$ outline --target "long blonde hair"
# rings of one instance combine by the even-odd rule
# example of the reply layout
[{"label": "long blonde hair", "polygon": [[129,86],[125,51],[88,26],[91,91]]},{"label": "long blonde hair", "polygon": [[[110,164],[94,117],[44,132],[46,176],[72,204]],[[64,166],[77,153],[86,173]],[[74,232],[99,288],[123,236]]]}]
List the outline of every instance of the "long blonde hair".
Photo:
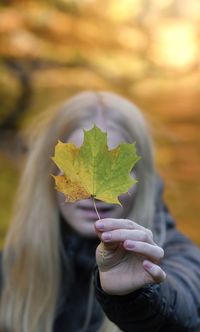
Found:
[{"label": "long blonde hair", "polygon": [[[114,94],[106,92],[84,92],[70,99],[63,105],[48,116],[48,123],[43,125],[38,136],[30,150],[27,162],[23,171],[16,202],[13,219],[6,239],[2,262],[3,280],[0,308],[0,332],[51,332],[52,330],[61,277],[61,266],[59,248],[61,240],[59,225],[59,214],[51,177],[49,175],[53,170],[53,164],[50,158],[53,154],[54,147],[58,139],[70,134],[76,127],[80,128],[86,119],[92,122],[97,108],[101,107],[106,119],[110,118],[127,132],[130,142],[136,141],[138,153],[142,158],[137,166],[137,176],[139,183],[134,207],[128,216],[143,225],[152,229],[153,225],[155,200],[155,174],[151,139],[144,119],[137,107],[125,99]],[[109,322],[105,331],[112,331]]]}]

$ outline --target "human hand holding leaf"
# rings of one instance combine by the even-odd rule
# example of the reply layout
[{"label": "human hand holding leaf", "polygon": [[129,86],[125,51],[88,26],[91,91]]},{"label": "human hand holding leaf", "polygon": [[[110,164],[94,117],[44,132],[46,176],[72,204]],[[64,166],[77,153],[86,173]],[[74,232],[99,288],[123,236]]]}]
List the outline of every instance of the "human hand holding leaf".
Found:
[{"label": "human hand holding leaf", "polygon": [[130,187],[137,182],[137,181],[130,176],[130,172],[136,163],[140,158],[136,152],[135,144],[122,143],[117,147],[111,150],[108,149],[107,142],[107,133],[102,132],[98,127],[94,126],[91,130],[87,131],[84,130],[84,141],[81,147],[77,148],[73,143],[63,143],[59,141],[55,148],[55,154],[52,158],[63,174],[54,177],[56,185],[56,189],[65,194],[67,202],[74,202],[83,199],[92,198],[95,204],[95,199],[110,203],[120,204],[118,197],[120,195],[127,192]]}]

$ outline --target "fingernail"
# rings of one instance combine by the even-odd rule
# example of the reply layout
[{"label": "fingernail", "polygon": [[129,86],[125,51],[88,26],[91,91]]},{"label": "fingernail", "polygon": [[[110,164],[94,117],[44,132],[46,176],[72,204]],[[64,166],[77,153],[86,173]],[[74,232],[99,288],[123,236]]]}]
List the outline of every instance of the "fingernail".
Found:
[{"label": "fingernail", "polygon": [[153,267],[153,263],[149,262],[150,261],[145,261],[143,264],[145,268],[150,269]]},{"label": "fingernail", "polygon": [[135,247],[135,245],[133,241],[128,240],[127,242],[126,240],[126,247],[131,249]]},{"label": "fingernail", "polygon": [[106,232],[108,233],[103,233],[102,235],[102,239],[106,241],[112,240],[111,239],[111,233]]},{"label": "fingernail", "polygon": [[96,223],[96,227],[100,230],[104,230],[105,227],[102,221],[97,221]]}]

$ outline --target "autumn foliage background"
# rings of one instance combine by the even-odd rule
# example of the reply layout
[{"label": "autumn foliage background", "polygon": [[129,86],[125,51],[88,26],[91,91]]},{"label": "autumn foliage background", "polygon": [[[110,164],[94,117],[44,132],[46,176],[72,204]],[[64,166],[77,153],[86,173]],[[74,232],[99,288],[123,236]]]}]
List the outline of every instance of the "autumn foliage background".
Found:
[{"label": "autumn foliage background", "polygon": [[199,222],[200,214],[199,198],[200,194],[200,156],[199,152],[200,134],[199,127],[200,117],[199,113],[200,97],[200,0],[146,0],[63,0],[41,1],[3,0],[0,5],[0,187],[0,246],[2,246],[11,215],[12,206],[20,173],[26,157],[27,150],[25,133],[34,116],[50,106],[54,106],[75,93],[88,89],[113,91],[131,99],[142,109],[152,125],[152,131],[156,145],[156,157],[158,170],[164,179],[166,186],[165,198],[177,222],[178,228],[191,237],[196,243],[200,244]]}]

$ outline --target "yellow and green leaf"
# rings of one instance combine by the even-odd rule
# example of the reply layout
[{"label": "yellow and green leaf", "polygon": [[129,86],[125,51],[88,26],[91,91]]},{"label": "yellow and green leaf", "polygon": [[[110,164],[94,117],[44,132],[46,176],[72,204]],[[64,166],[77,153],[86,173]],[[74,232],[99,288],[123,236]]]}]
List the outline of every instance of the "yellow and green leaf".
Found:
[{"label": "yellow and green leaf", "polygon": [[72,202],[90,197],[110,203],[120,204],[118,197],[120,195],[127,192],[130,187],[137,182],[130,174],[131,171],[136,163],[140,158],[136,152],[136,148],[134,143],[131,144],[123,143],[114,149],[109,150],[107,144],[107,133],[101,131],[98,127],[94,126],[91,130],[84,130],[84,140],[82,146],[79,148],[72,143],[63,143],[59,141],[55,148],[55,154],[52,158],[55,163],[62,172],[62,175],[54,176],[57,190],[64,193],[67,201]]}]

